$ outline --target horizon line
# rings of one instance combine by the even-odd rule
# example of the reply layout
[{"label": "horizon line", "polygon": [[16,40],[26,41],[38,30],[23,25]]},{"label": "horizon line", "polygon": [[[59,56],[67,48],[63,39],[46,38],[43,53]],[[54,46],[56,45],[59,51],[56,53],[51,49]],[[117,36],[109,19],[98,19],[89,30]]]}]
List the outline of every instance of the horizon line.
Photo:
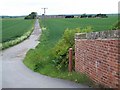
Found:
[{"label": "horizon line", "polygon": [[[45,14],[48,15],[83,15],[81,14]],[[1,16],[28,16],[26,15],[0,15]],[[107,15],[112,14],[120,14],[118,13],[107,13],[107,14]],[[106,13],[93,13],[94,14],[106,14]],[[38,14],[40,16],[43,14]],[[87,13],[83,13],[83,14],[87,14]],[[91,13],[89,13],[88,14],[93,14]]]}]

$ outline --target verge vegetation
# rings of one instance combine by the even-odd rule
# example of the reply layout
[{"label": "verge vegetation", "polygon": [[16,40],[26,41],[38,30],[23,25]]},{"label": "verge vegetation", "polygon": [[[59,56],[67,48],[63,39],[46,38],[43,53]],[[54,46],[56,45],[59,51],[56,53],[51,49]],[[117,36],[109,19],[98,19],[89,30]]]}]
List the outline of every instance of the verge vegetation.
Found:
[{"label": "verge vegetation", "polygon": [[[69,47],[72,47],[74,52],[74,49],[74,34],[77,32],[85,32],[85,33],[93,31],[108,30],[108,29],[111,30],[114,24],[117,20],[117,17],[109,17],[109,18],[102,19],[104,18],[95,19],[97,18],[91,19],[75,19],[77,18],[71,19],[46,19],[40,20],[40,22],[42,29],[42,34],[40,40],[41,43],[35,48],[37,49],[31,49],[27,54],[23,62],[29,68],[36,72],[38,72],[45,75],[57,78],[67,79],[70,80],[80,83],[86,84],[91,86],[92,84],[91,80],[85,75],[80,73],[78,73],[73,70],[73,72],[69,73],[67,69],[68,65],[68,51]],[[74,55],[74,53],[73,52],[73,57]]]},{"label": "verge vegetation", "polygon": [[0,49],[4,49],[14,45],[22,41],[28,37],[29,37],[29,36],[33,30],[34,28],[34,21],[36,20],[25,20],[22,18],[13,18],[11,19],[3,19],[2,22],[2,31],[0,32],[2,32],[0,37],[2,38],[1,42],[0,43]]},{"label": "verge vegetation", "polygon": [[120,19],[115,25],[113,28],[113,30],[115,30],[120,29]]}]

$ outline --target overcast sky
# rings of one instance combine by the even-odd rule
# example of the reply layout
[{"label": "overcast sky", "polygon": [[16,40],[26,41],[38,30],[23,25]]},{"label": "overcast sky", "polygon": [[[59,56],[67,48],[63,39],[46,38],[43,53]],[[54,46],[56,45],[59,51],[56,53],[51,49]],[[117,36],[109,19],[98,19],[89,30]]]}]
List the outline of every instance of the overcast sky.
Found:
[{"label": "overcast sky", "polygon": [[30,12],[34,11],[38,13],[39,14],[43,14],[43,10],[40,8],[45,8],[43,7],[49,8],[46,11],[47,16],[48,15],[53,14],[82,14],[84,13],[89,14],[106,13],[106,14],[111,13],[118,13],[118,3],[120,0],[2,0],[0,3],[0,15],[28,15]]}]

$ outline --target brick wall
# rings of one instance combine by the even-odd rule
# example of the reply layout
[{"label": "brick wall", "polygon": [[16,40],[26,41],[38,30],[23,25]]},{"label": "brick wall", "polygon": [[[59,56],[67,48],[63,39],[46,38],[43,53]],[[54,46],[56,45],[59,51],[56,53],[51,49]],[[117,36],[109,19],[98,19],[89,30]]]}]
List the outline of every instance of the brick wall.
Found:
[{"label": "brick wall", "polygon": [[75,70],[78,72],[86,73],[90,78],[98,84],[104,85],[104,86],[112,88],[116,88],[120,87],[120,49],[120,41],[119,37],[120,33],[120,30],[112,30],[112,31],[94,32],[86,34],[76,34],[75,41]]}]

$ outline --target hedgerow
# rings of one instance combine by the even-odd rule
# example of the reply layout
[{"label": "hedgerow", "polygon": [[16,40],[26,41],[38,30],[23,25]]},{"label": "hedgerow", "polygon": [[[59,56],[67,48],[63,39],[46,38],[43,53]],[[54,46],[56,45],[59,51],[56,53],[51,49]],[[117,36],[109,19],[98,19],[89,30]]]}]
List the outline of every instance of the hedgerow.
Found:
[{"label": "hedgerow", "polygon": [[85,33],[93,31],[91,30],[93,29],[89,26],[86,28],[81,30],[80,28],[72,29],[66,29],[62,37],[55,46],[52,50],[52,56],[51,54],[52,58],[52,61],[55,67],[59,70],[66,70],[68,66],[68,59],[69,61],[68,52],[69,48],[73,48],[73,54],[72,52],[73,56],[73,68],[74,66],[74,60],[75,48],[74,50],[75,44],[75,37],[74,39],[75,33]]}]

